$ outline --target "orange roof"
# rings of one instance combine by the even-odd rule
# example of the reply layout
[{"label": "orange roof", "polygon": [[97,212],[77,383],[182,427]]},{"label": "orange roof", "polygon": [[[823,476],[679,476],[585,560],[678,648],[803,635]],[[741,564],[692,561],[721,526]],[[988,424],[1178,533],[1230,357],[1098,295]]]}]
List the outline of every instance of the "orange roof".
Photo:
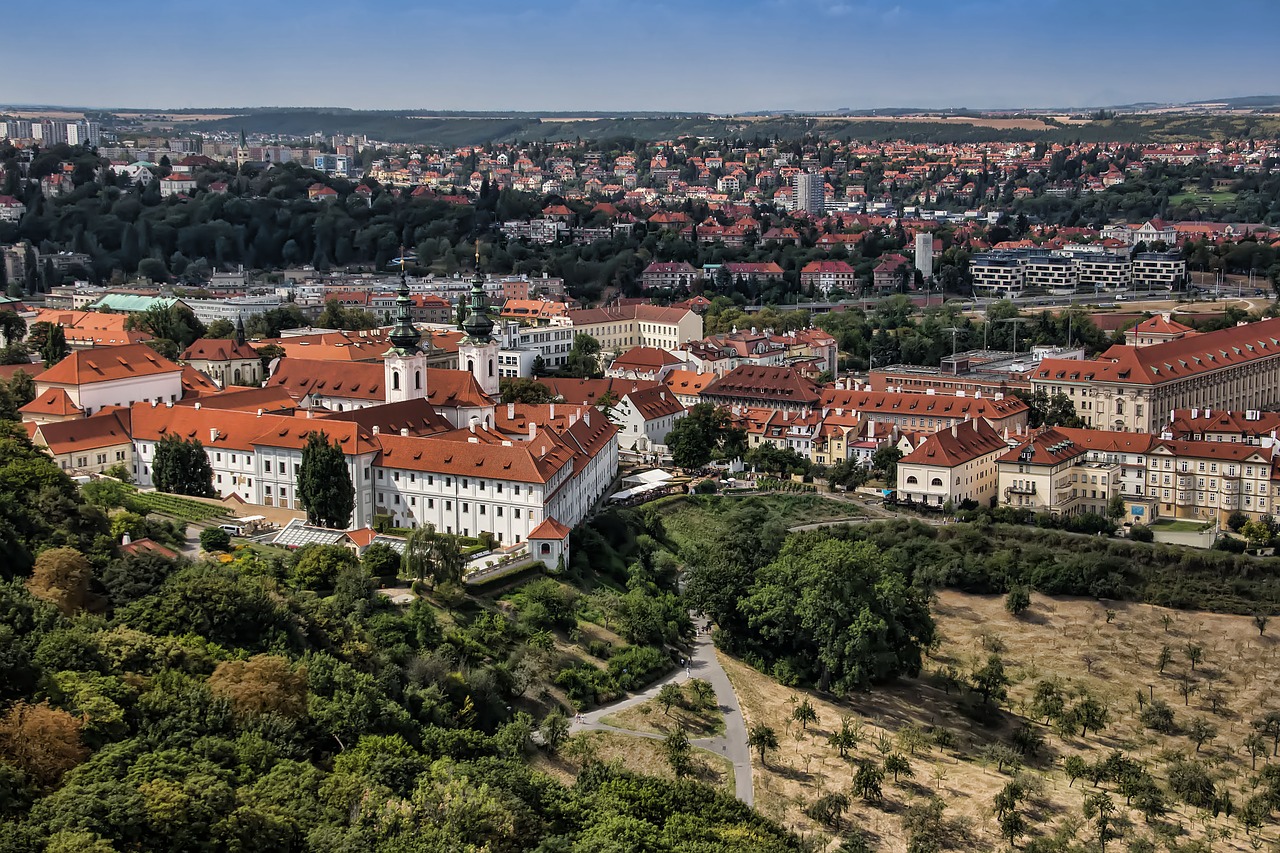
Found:
[{"label": "orange roof", "polygon": [[549,516],[528,533],[527,538],[531,540],[535,539],[542,540],[564,540],[570,535],[571,530],[553,517]]},{"label": "orange roof", "polygon": [[22,414],[40,414],[62,416],[84,415],[83,410],[73,402],[65,390],[58,388],[50,388],[30,402],[19,409]]},{"label": "orange roof", "polygon": [[1132,330],[1137,333],[1179,335],[1195,331],[1191,328],[1158,314],[1135,325]]},{"label": "orange roof", "polygon": [[1065,359],[1044,359],[1031,375],[1033,380],[1075,382],[1119,382],[1148,385],[1154,385],[1280,354],[1280,317],[1206,333],[1187,336],[1163,343],[1142,347],[1114,345],[1090,362]]},{"label": "orange roof", "polygon": [[469,430],[459,430],[433,437],[380,436],[381,453],[376,462],[382,467],[466,477],[536,483],[546,483],[566,465],[573,464],[573,451],[549,431],[541,432],[530,442],[511,441],[500,434],[480,428],[473,433]]},{"label": "orange roof", "polygon": [[229,361],[235,359],[257,359],[258,352],[247,344],[239,344],[235,341],[230,339],[208,338],[199,338],[180,356],[183,361],[198,360],[221,361]]},{"label": "orange roof", "polygon": [[966,463],[990,453],[1005,450],[1007,445],[996,431],[986,420],[979,418],[959,423],[931,435],[919,446],[900,460],[898,465],[911,464],[939,465],[950,467]]},{"label": "orange roof", "polygon": [[659,348],[638,346],[631,348],[614,359],[609,368],[615,370],[624,369],[633,370],[656,370],[666,365],[682,363],[680,359],[665,350]]},{"label": "orange roof", "polygon": [[38,442],[48,446],[53,455],[57,455],[132,443],[128,426],[130,410],[112,407],[90,417],[37,425],[35,432]]},{"label": "orange roof", "polygon": [[664,380],[664,384],[675,393],[682,395],[697,395],[717,377],[712,373],[700,373],[696,371],[676,369],[670,372]]},{"label": "orange roof", "polygon": [[182,366],[162,357],[146,344],[130,344],[73,352],[57,364],[37,376],[35,381],[47,385],[80,385],[131,378],[182,372]]},{"label": "orange roof", "polygon": [[954,419],[985,418],[1004,418],[1027,411],[1028,407],[1024,401],[1012,396],[999,399],[992,397],[965,397],[904,392],[882,392],[829,388],[822,391],[822,406],[827,409],[845,409],[872,414],[894,414],[939,417]]}]

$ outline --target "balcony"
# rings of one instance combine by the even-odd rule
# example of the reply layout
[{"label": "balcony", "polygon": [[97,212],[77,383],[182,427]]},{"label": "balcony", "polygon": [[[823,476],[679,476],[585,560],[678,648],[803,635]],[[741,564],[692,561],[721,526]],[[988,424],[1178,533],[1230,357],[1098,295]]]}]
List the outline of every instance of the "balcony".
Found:
[{"label": "balcony", "polygon": [[1037,489],[1035,481],[1022,485],[1017,485],[1006,487],[1005,491],[1006,495],[1014,494],[1021,495],[1037,495]]}]

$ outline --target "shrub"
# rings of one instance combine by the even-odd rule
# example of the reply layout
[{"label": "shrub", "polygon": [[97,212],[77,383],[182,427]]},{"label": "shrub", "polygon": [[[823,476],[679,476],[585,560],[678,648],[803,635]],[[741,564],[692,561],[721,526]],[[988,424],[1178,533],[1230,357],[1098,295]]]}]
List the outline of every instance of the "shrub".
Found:
[{"label": "shrub", "polygon": [[631,646],[617,653],[609,660],[608,672],[620,689],[629,690],[647,684],[671,668],[671,662],[668,656],[660,649],[650,646]]},{"label": "shrub", "polygon": [[1138,542],[1149,543],[1154,540],[1154,534],[1150,527],[1139,523],[1136,523],[1131,526],[1129,534],[1131,540]]},{"label": "shrub", "polygon": [[208,527],[201,531],[199,539],[201,548],[208,552],[230,550],[231,538],[228,532],[218,527]]}]

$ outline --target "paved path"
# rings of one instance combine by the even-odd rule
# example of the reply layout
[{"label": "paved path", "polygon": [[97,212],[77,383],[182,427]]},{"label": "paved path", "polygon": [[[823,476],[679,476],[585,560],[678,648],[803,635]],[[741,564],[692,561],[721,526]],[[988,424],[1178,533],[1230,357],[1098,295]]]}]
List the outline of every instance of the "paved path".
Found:
[{"label": "paved path", "polygon": [[679,670],[651,685],[643,692],[583,714],[571,722],[571,732],[596,730],[661,740],[663,735],[638,732],[601,723],[602,718],[655,698],[663,685],[670,682],[682,683],[692,678],[702,678],[711,684],[725,722],[725,732],[723,736],[691,740],[691,745],[723,756],[733,763],[737,798],[750,806],[754,801],[750,749],[748,745],[746,728],[736,694],[726,673],[716,657],[715,650],[704,621],[694,619],[701,630],[696,638],[687,669]]}]

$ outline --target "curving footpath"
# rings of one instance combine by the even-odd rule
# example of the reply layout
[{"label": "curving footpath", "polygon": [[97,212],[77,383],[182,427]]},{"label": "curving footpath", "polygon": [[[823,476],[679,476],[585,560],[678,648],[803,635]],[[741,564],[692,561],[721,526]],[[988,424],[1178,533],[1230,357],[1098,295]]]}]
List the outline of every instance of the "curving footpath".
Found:
[{"label": "curving footpath", "polygon": [[736,797],[747,805],[754,804],[751,757],[746,728],[736,694],[725,671],[719,662],[705,621],[694,619],[699,629],[686,670],[680,670],[654,683],[642,692],[586,713],[571,721],[570,733],[585,731],[607,731],[631,736],[662,740],[662,735],[638,732],[603,724],[600,719],[611,714],[643,703],[656,697],[662,686],[670,682],[683,682],[691,678],[702,678],[711,684],[725,722],[725,735],[717,737],[692,739],[691,745],[723,756],[733,762]]}]

